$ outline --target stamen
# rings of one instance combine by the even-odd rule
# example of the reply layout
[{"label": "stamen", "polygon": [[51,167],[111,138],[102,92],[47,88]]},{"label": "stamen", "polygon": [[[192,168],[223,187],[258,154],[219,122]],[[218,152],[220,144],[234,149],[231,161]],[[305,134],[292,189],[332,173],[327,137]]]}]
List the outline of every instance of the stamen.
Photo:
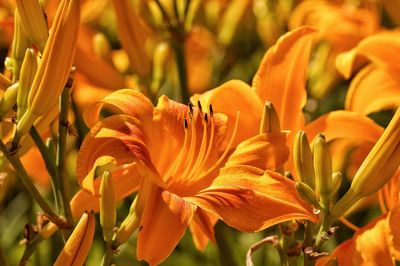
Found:
[{"label": "stamen", "polygon": [[197,101],[198,107],[201,113],[203,111],[202,108],[202,104],[201,106],[200,100]]},{"label": "stamen", "polygon": [[204,177],[208,175],[217,168],[222,161],[223,161],[230,150],[232,146],[237,133],[240,112],[237,112],[236,120],[235,122],[235,126],[230,140],[224,152],[215,164],[212,166],[206,171],[199,175],[198,179],[204,178]]},{"label": "stamen", "polygon": [[205,113],[204,118],[205,122],[208,123],[208,117],[207,113]]},{"label": "stamen", "polygon": [[378,193],[379,205],[382,213],[386,213],[387,212],[387,208],[386,207],[384,198],[383,193],[384,188],[382,188],[382,189],[378,191]]},{"label": "stamen", "polygon": [[186,118],[184,119],[185,133],[184,142],[182,147],[177,157],[166,173],[165,177],[166,176],[168,178],[171,176],[175,175],[177,171],[181,165],[183,158],[186,158],[187,153],[186,153],[188,142],[188,122]]},{"label": "stamen", "polygon": [[210,103],[209,108],[210,117],[213,117],[213,112],[214,114],[212,104],[211,105]]},{"label": "stamen", "polygon": [[194,112],[193,109],[193,104],[189,102],[188,104],[189,110],[189,115],[191,119],[192,117]]}]

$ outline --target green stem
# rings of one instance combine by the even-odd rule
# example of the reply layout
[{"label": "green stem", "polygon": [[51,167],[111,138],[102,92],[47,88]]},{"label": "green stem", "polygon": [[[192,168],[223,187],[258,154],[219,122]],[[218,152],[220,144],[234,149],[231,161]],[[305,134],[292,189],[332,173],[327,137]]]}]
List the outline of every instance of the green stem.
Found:
[{"label": "green stem", "polygon": [[321,225],[318,234],[316,238],[315,248],[314,249],[315,251],[319,251],[323,244],[326,240],[323,239],[323,237],[326,233],[332,224],[331,219],[329,219],[329,210],[325,208],[322,208],[321,211]]},{"label": "green stem", "polygon": [[20,266],[25,265],[26,265],[32,255],[36,250],[37,246],[45,239],[39,234],[37,235],[36,235],[34,239],[30,241],[26,244],[26,247],[19,264]]},{"label": "green stem", "polygon": [[70,89],[72,86],[72,80],[73,79],[69,78],[65,87],[61,95],[60,105],[59,124],[59,130],[57,150],[57,159],[56,157],[57,165],[57,181],[58,183],[63,205],[64,214],[68,222],[72,224],[73,223],[72,212],[70,206],[70,200],[68,196],[68,180],[64,174],[64,170],[66,158],[66,143],[68,131],[69,124],[68,120],[69,108],[69,99]]},{"label": "green stem", "polygon": [[172,45],[174,52],[177,65],[179,78],[182,101],[185,104],[189,102],[189,94],[188,89],[187,74],[186,63],[184,51],[184,38],[183,33],[177,33],[177,37],[175,38],[174,39]]},{"label": "green stem", "polygon": [[56,168],[55,163],[48,148],[43,141],[39,133],[36,128],[37,127],[32,126],[30,130],[30,135],[33,140],[38,148],[40,152],[45,163],[46,168],[50,176],[52,181],[52,185],[54,196],[56,207],[56,208],[59,212],[60,209],[61,198],[60,196],[58,192],[57,194],[57,189],[59,186],[56,177]]},{"label": "green stem", "polygon": [[8,266],[6,265],[8,265],[4,251],[1,245],[0,246],[0,265]]},{"label": "green stem", "polygon": [[112,247],[112,242],[108,242],[106,246],[106,251],[103,257],[101,262],[101,266],[109,266],[111,264],[114,253],[113,246]]},{"label": "green stem", "polygon": [[235,245],[234,241],[232,237],[232,232],[230,232],[228,227],[223,224],[222,222],[218,222],[215,227],[215,235],[217,242],[218,250],[220,261],[221,266],[235,266],[243,264],[239,262],[238,254],[234,246]]},{"label": "green stem", "polygon": [[18,152],[16,151],[10,152],[5,145],[1,139],[0,141],[0,148],[1,152],[5,155],[10,163],[11,163],[15,170],[17,175],[20,179],[23,184],[33,198],[38,204],[45,213],[48,219],[54,223],[60,228],[68,228],[72,226],[64,219],[60,217],[55,213],[51,207],[41,195],[32,182],[30,177],[23,166],[18,156]]},{"label": "green stem", "polygon": [[71,107],[74,114],[75,120],[75,124],[78,132],[78,148],[77,146],[78,150],[83,141],[85,135],[86,136],[89,131],[88,127],[85,124],[76,104],[72,93],[71,100]]},{"label": "green stem", "polygon": [[[313,243],[313,236],[314,224],[311,222],[310,221],[306,221],[305,228],[304,247],[312,247]],[[304,256],[304,266],[309,266],[313,265],[313,263],[310,259],[305,253]]]}]

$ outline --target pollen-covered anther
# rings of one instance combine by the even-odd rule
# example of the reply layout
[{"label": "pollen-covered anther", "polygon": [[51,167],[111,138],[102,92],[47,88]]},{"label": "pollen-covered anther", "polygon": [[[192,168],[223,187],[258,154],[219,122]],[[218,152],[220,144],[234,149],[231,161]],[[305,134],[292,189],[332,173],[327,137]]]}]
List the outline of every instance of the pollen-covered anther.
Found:
[{"label": "pollen-covered anther", "polygon": [[208,115],[206,112],[204,115],[204,119],[207,124],[208,122]]},{"label": "pollen-covered anther", "polygon": [[203,112],[201,103],[198,99],[197,104],[200,112]]},{"label": "pollen-covered anther", "polygon": [[209,107],[209,111],[210,117],[213,117],[214,112],[213,109],[212,104],[210,104]]},{"label": "pollen-covered anther", "polygon": [[183,125],[184,123],[184,129],[187,130],[188,128],[188,121],[185,117],[184,121]]}]

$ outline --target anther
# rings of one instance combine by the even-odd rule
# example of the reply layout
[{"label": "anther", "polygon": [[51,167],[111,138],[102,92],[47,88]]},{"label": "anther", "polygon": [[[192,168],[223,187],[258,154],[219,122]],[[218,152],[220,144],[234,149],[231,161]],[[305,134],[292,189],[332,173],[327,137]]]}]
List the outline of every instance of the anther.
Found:
[{"label": "anther", "polygon": [[207,124],[208,122],[208,116],[206,112],[204,115],[204,119]]},{"label": "anther", "polygon": [[184,129],[186,130],[188,127],[188,122],[186,118],[184,120]]},{"label": "anther", "polygon": [[202,112],[202,106],[199,100],[197,102],[199,110]]},{"label": "anther", "polygon": [[193,114],[193,104],[189,102],[188,105],[189,109],[189,113],[192,114]]},{"label": "anther", "polygon": [[211,103],[209,106],[209,109],[210,117],[213,117],[213,108]]}]

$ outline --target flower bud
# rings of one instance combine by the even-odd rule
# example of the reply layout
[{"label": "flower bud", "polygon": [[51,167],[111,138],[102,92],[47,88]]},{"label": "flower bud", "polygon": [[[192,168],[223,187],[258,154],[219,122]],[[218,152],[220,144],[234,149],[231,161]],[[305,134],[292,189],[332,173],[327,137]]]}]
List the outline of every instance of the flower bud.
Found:
[{"label": "flower bud", "polygon": [[38,0],[16,0],[18,10],[21,20],[24,31],[29,40],[33,43],[37,45],[40,51],[44,51],[47,39],[49,35],[48,32],[48,28],[43,8]]},{"label": "flower bud", "polygon": [[111,56],[111,54],[112,50],[109,42],[103,33],[96,33],[93,38],[93,44],[94,50],[97,56],[101,57],[101,58],[110,62],[112,61]]},{"label": "flower bud", "polygon": [[35,51],[32,49],[26,49],[25,55],[21,70],[21,75],[20,82],[18,90],[17,103],[17,119],[20,119],[26,110],[27,108],[27,102],[30,88],[31,88],[38,66]]},{"label": "flower bud", "polygon": [[76,48],[80,23],[80,2],[77,0],[63,0],[60,4],[55,17],[49,38],[44,49],[43,56],[33,82],[31,90],[28,99],[28,108],[19,122],[17,126],[17,132],[21,135],[25,134],[30,128],[33,123],[37,118],[50,110],[57,102],[60,94],[66,83],[71,70]]},{"label": "flower bud", "polygon": [[293,153],[296,170],[300,180],[308,185],[313,189],[315,189],[315,179],[313,163],[313,157],[311,152],[310,145],[305,132],[300,130],[295,136],[294,145],[294,149]]},{"label": "flower bud", "polygon": [[301,198],[306,202],[312,205],[313,206],[319,206],[319,203],[315,194],[312,188],[306,184],[302,182],[296,182],[296,189]]},{"label": "flower bud", "polygon": [[120,245],[128,241],[129,239],[137,228],[139,227],[140,221],[136,213],[137,198],[135,198],[131,205],[129,213],[122,223],[116,235],[116,242]]},{"label": "flower bud", "polygon": [[281,131],[279,118],[275,109],[272,103],[268,101],[266,102],[265,103],[264,108],[260,125],[260,134],[267,133],[275,132],[279,132]]},{"label": "flower bud", "polygon": [[343,177],[342,173],[340,172],[334,172],[332,176],[332,187],[331,196],[333,197],[339,190],[342,183]]},{"label": "flower bud", "polygon": [[162,42],[162,43],[158,44],[156,48],[155,48],[153,60],[153,68],[151,88],[153,94],[156,96],[161,86],[165,76],[165,64],[169,49],[168,45],[166,43]]},{"label": "flower bud", "polygon": [[103,237],[106,242],[112,241],[113,231],[116,221],[116,205],[115,190],[111,174],[109,171],[104,171],[100,187],[101,198],[100,199],[100,223],[103,229]]},{"label": "flower bud", "polygon": [[319,134],[316,138],[314,145],[314,150],[313,154],[316,183],[316,188],[320,195],[320,201],[323,208],[328,208],[331,196],[332,174],[332,162],[330,153],[328,145],[325,140],[324,134]]},{"label": "flower bud", "polygon": [[83,265],[88,254],[92,243],[95,229],[95,223],[94,214],[92,213],[85,212],[82,216],[71,235],[65,244],[63,249],[54,264],[55,266],[74,265]]},{"label": "flower bud", "polygon": [[336,217],[340,217],[355,203],[360,199],[373,193],[380,189],[394,174],[400,165],[400,108],[398,108],[390,123],[367,156],[355,175],[350,188],[342,198],[337,203],[332,210],[333,215]]},{"label": "flower bud", "polygon": [[20,74],[20,70],[25,54],[26,49],[28,49],[31,45],[30,41],[28,40],[22,27],[22,24],[21,19],[18,12],[18,9],[15,10],[14,19],[14,33],[12,45],[12,58],[14,59],[13,72],[13,82],[17,81],[19,78]]},{"label": "flower bud", "polygon": [[15,83],[9,87],[5,92],[3,96],[0,101],[0,118],[2,117],[10,111],[15,104],[16,103],[18,87],[20,85],[17,83]]}]

